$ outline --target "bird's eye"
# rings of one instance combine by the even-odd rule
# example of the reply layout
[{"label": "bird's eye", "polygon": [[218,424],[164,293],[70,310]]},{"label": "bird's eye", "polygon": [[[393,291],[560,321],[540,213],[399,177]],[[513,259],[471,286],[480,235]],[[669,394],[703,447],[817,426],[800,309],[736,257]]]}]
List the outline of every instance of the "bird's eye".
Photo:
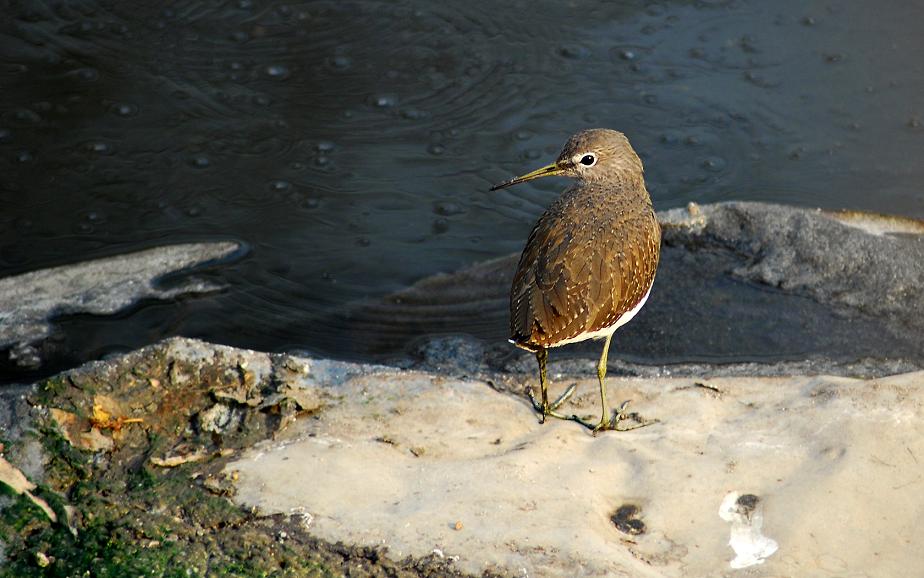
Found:
[{"label": "bird's eye", "polygon": [[581,158],[579,162],[583,165],[588,167],[592,166],[596,163],[596,159],[595,155],[591,154],[586,154]]}]

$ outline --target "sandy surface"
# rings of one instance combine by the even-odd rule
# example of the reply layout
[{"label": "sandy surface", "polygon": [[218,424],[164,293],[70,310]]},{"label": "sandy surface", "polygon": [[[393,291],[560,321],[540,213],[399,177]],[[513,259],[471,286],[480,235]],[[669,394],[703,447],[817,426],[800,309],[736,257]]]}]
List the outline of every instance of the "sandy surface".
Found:
[{"label": "sandy surface", "polygon": [[[554,421],[540,426],[525,400],[494,390],[486,382],[451,380],[423,373],[377,370],[325,381],[323,363],[308,361],[302,386],[319,389],[328,406],[315,416],[300,417],[281,437],[256,447],[226,468],[238,472],[236,502],[265,512],[298,514],[317,536],[330,541],[387,546],[393,556],[423,556],[437,550],[468,572],[498,569],[516,576],[919,576],[924,564],[924,372],[875,380],[857,380],[838,377],[726,378],[696,382],[688,379],[611,379],[611,403],[630,397],[637,412],[662,422],[636,431],[592,436],[575,423]],[[597,412],[596,382],[581,381],[573,407],[581,413]]]}]

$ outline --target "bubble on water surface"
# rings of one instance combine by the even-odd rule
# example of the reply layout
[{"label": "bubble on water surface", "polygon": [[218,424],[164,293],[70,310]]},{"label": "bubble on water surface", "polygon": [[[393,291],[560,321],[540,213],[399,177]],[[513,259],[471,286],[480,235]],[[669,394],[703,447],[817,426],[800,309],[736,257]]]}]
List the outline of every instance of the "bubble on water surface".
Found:
[{"label": "bubble on water surface", "polygon": [[279,64],[272,65],[268,65],[265,69],[266,74],[271,77],[277,79],[285,79],[289,77],[290,73],[289,69],[285,65]]},{"label": "bubble on water surface", "polygon": [[444,218],[438,218],[433,221],[432,226],[432,230],[434,234],[441,234],[447,232],[449,229],[449,221]]},{"label": "bubble on water surface", "polygon": [[130,103],[114,103],[111,108],[112,111],[119,116],[126,117],[133,116],[137,114],[139,109],[138,106]]},{"label": "bubble on water surface", "polygon": [[680,141],[682,136],[678,131],[669,130],[662,133],[659,138],[660,142],[664,144],[678,144]]},{"label": "bubble on water surface", "polygon": [[108,143],[104,142],[93,142],[88,144],[88,147],[91,152],[102,155],[107,155],[112,154],[113,150],[112,146]]},{"label": "bubble on water surface", "polygon": [[451,216],[461,214],[465,212],[464,208],[456,202],[439,202],[434,204],[434,212],[439,215],[446,216]]},{"label": "bubble on water surface", "polygon": [[394,107],[397,103],[397,98],[393,95],[378,95],[372,97],[371,101],[374,106],[381,108],[389,108]]},{"label": "bubble on water surface", "polygon": [[87,68],[80,68],[73,71],[68,75],[76,78],[81,81],[88,82],[94,82],[98,80],[100,76],[99,71],[93,68],[85,67]]},{"label": "bubble on water surface", "polygon": [[14,111],[12,115],[13,119],[19,123],[24,124],[36,124],[40,123],[42,119],[40,115],[29,109],[21,108]]},{"label": "bubble on water surface", "polygon": [[414,108],[406,108],[401,110],[401,114],[403,118],[410,120],[419,120],[427,117],[426,113],[418,109]]},{"label": "bubble on water surface", "polygon": [[725,168],[727,164],[725,160],[720,157],[708,157],[701,162],[701,166],[710,172],[722,172]]},{"label": "bubble on water surface", "polygon": [[585,47],[577,45],[567,45],[559,47],[558,52],[559,55],[567,59],[576,60],[588,58],[592,53]]},{"label": "bubble on water surface", "polygon": [[352,65],[352,60],[348,56],[342,55],[337,55],[332,57],[329,61],[332,67],[336,69],[341,71],[349,69]]}]

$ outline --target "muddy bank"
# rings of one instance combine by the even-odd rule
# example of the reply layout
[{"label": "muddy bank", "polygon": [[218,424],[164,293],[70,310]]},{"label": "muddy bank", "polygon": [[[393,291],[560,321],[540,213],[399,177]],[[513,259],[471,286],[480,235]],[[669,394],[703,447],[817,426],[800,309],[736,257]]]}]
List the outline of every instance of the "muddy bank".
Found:
[{"label": "muddy bank", "polygon": [[[444,374],[240,350],[186,339],[173,339],[108,362],[93,363],[32,386],[3,393],[0,519],[4,576],[143,573],[147,575],[438,576],[733,576],[743,567],[753,576],[834,574],[896,576],[921,565],[922,484],[924,373],[910,373],[872,380],[825,376],[770,377],[612,378],[611,404],[631,397],[634,411],[659,423],[636,431],[592,436],[572,421],[539,424],[521,392],[532,376],[488,372],[481,378],[448,378]],[[595,382],[553,370],[555,391],[576,380],[579,391],[564,411],[590,415],[598,409]]]},{"label": "muddy bank", "polygon": [[41,343],[52,334],[54,320],[63,316],[80,314],[113,315],[134,305],[145,299],[168,300],[182,296],[215,292],[223,288],[216,283],[201,279],[183,279],[170,285],[163,282],[166,276],[229,257],[243,248],[236,242],[216,242],[163,246],[136,252],[46,269],[0,279],[0,350],[9,350],[9,360],[20,369],[36,369],[42,365],[46,349],[54,350],[54,346]]},{"label": "muddy bank", "polygon": [[[660,213],[664,234],[662,261],[652,294],[641,314],[617,334],[610,365],[632,375],[693,375],[705,368],[738,375],[813,373],[872,376],[924,368],[924,346],[918,336],[924,331],[924,229],[920,221],[858,213],[836,213],[756,203],[722,203]],[[177,245],[0,279],[0,347],[11,348],[0,368],[5,380],[29,381],[79,362],[84,346],[99,356],[147,344],[159,330],[175,328],[179,318],[163,316],[152,304],[137,310],[152,330],[133,334],[130,323],[116,322],[112,315],[147,300],[213,291],[229,278],[230,269],[162,282],[164,274],[222,258],[241,250],[236,244]],[[427,278],[382,299],[361,301],[319,320],[307,312],[286,324],[335,326],[344,340],[330,342],[338,358],[372,360],[396,366],[429,369],[452,365],[469,374],[483,367],[495,371],[524,371],[529,360],[506,343],[508,291],[517,256],[511,255]],[[569,371],[589,371],[599,352],[596,344],[586,342],[555,351],[554,360],[571,365]],[[99,331],[88,343],[76,343],[69,322],[77,314],[85,326],[91,318]],[[231,339],[246,343],[255,312],[249,309],[237,316]],[[208,296],[189,304],[192,318],[197,307],[215,306]]]},{"label": "muddy bank", "polygon": [[[906,371],[924,367],[924,320],[924,226],[918,221],[870,214],[836,213],[767,204],[730,202],[659,212],[664,231],[662,260],[651,296],[642,312],[616,335],[611,361],[647,375],[652,365],[691,375],[704,367],[720,365],[740,375],[765,374],[778,367],[783,374],[808,371],[867,376],[877,367]],[[521,366],[523,356],[506,345],[509,287],[518,256],[514,254],[449,273],[430,277],[379,301],[358,303],[340,315],[339,322],[366,341],[376,338],[378,351],[384,356],[415,335],[471,335],[481,339],[488,367],[507,370]],[[555,359],[590,360],[599,355],[597,344],[578,344],[555,351]],[[424,337],[410,350],[419,360],[435,349]]]},{"label": "muddy bank", "polygon": [[[230,458],[259,441],[273,438],[296,418],[310,419],[328,400],[324,390],[301,386],[308,361],[176,339],[107,362],[93,363],[26,388],[4,389],[0,401],[0,576],[14,577],[60,575],[123,576],[130,573],[158,576],[244,576],[267,575],[304,576],[463,576],[438,556],[391,558],[383,548],[325,541],[310,533],[310,516],[299,513],[270,514],[239,507],[231,501],[237,476],[221,471]],[[327,368],[333,376],[369,371],[332,364]],[[313,379],[322,373],[320,362]],[[32,491],[21,491],[25,482]]]}]

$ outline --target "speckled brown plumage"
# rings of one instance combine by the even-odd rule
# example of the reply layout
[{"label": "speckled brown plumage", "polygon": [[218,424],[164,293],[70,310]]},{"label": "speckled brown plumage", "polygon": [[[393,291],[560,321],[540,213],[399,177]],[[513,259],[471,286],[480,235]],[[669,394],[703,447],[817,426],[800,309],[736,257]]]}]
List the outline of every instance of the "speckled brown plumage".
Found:
[{"label": "speckled brown plumage", "polygon": [[[610,418],[605,383],[607,356],[613,332],[637,313],[644,304],[653,283],[660,255],[660,229],[644,181],[642,163],[623,134],[609,129],[591,129],[571,137],[554,163],[493,187],[497,189],[541,177],[559,175],[575,178],[577,183],[566,189],[541,217],[532,231],[520,259],[510,294],[510,324],[511,342],[535,353],[539,365],[541,397],[538,401],[528,387],[527,391],[543,422],[547,416],[578,421],[594,431],[628,429],[619,425],[629,417],[625,414],[626,402]],[[575,415],[569,416],[555,412],[573,393],[574,385],[553,402],[549,403],[546,376],[547,348],[591,338],[604,338],[605,342],[597,368],[603,415],[595,426]],[[650,424],[637,420],[639,427]]]},{"label": "speckled brown plumage", "polygon": [[[526,349],[547,348],[585,333],[597,332],[613,325],[644,298],[653,283],[660,253],[660,229],[643,179],[641,163],[621,133],[606,136],[625,146],[612,149],[628,162],[614,163],[603,177],[579,182],[565,191],[540,218],[529,237],[512,284],[510,304],[510,335],[513,342]],[[581,132],[570,140],[560,158],[568,159],[574,154],[601,147]]]}]

